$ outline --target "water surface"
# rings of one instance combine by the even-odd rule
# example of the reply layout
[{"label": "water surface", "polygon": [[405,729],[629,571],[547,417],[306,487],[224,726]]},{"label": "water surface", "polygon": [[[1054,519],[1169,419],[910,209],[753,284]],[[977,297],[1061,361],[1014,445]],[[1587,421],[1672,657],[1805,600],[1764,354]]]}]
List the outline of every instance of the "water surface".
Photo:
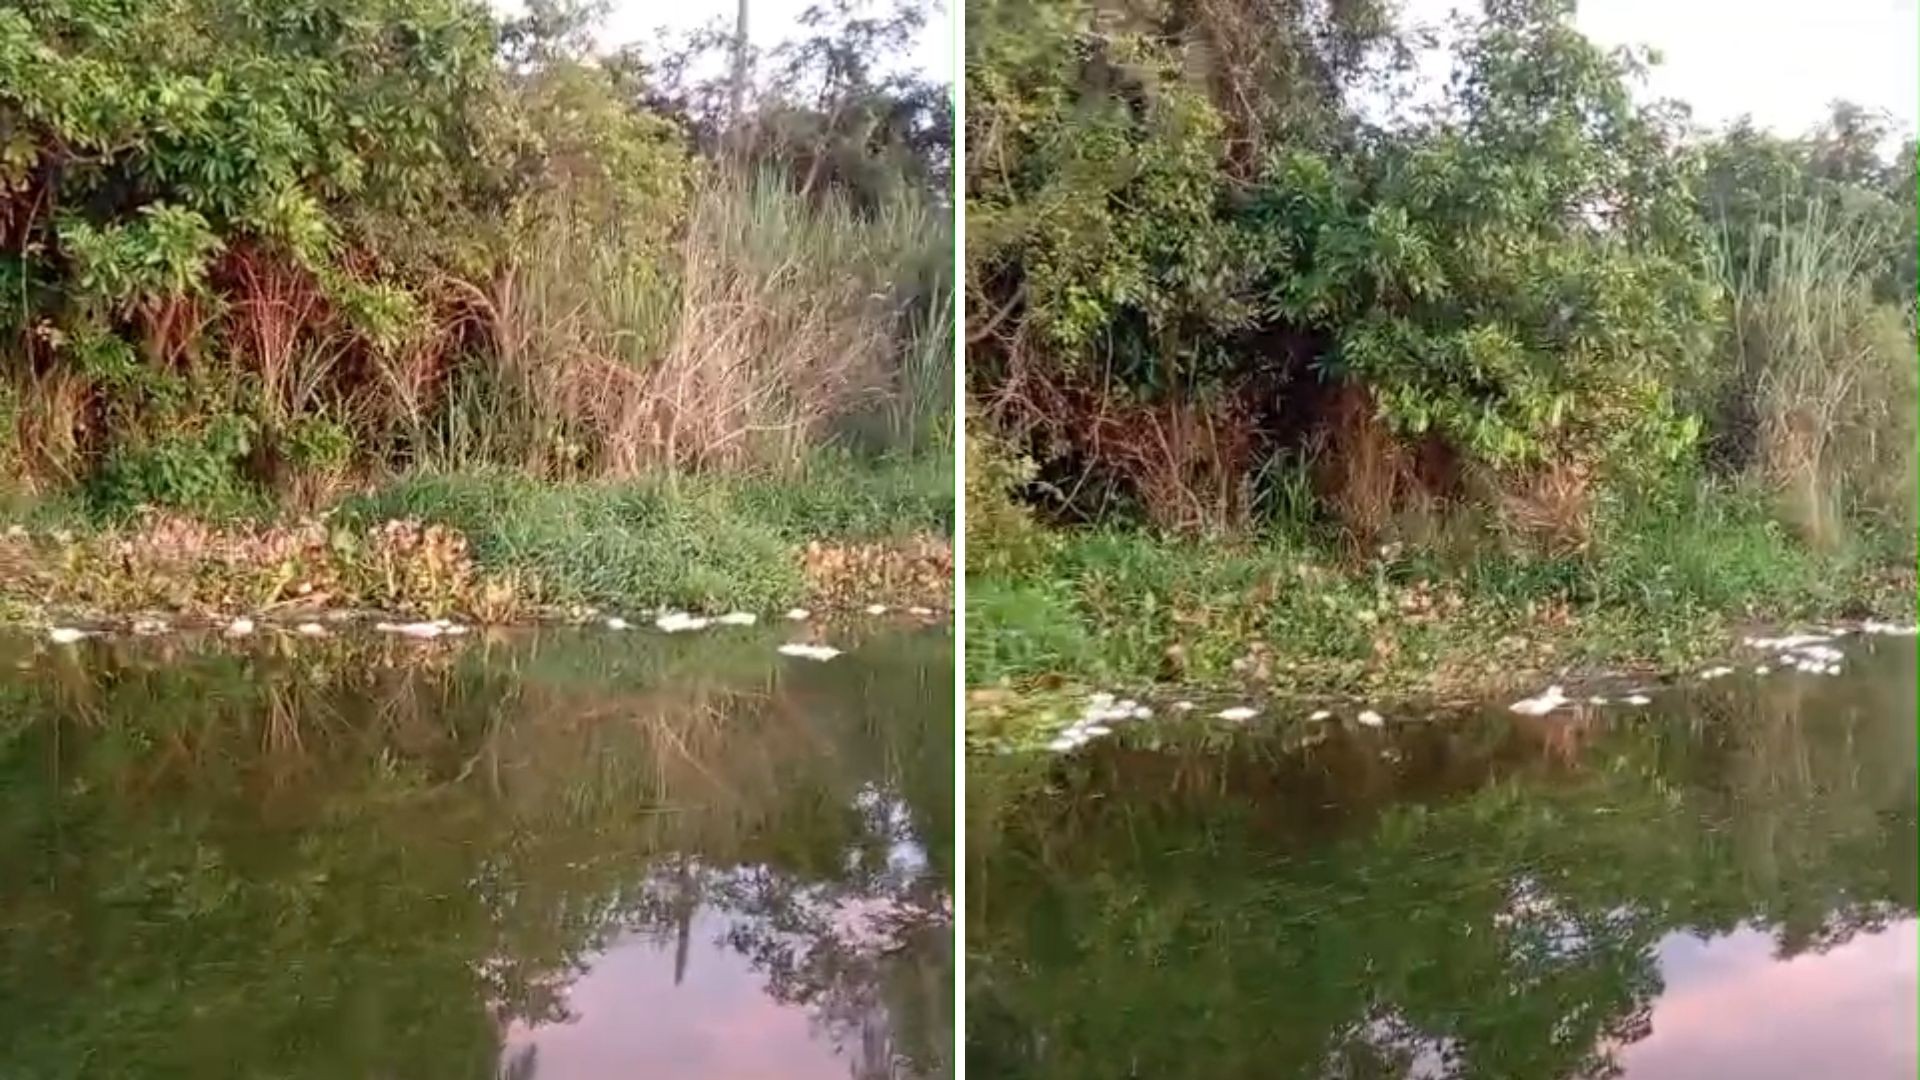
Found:
[{"label": "water surface", "polygon": [[968,1065],[972,1077],[1209,1077],[1741,1080],[1910,1080],[1916,1073],[1916,670],[1912,641],[1854,642],[1844,675],[1739,676],[1663,693],[1648,710],[1582,707],[1531,720],[1504,712],[1373,730],[1321,724],[1177,736],[1142,725],[1066,758],[969,762]]},{"label": "water surface", "polygon": [[0,650],[0,1077],[385,1078],[935,1078],[951,1074],[952,679],[947,634],[883,634],[827,664],[778,657],[774,630],[686,636],[554,630],[439,643],[266,637],[244,643],[88,642],[73,650],[15,638]]}]

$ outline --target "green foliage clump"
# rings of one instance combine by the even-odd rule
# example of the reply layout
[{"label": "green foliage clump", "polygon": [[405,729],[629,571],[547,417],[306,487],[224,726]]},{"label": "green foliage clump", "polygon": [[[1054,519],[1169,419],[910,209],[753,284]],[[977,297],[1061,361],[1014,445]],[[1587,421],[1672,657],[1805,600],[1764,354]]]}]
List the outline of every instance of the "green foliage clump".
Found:
[{"label": "green foliage clump", "polygon": [[770,528],[717,497],[678,495],[664,484],[551,486],[509,475],[413,476],[352,503],[349,512],[365,519],[412,518],[449,525],[467,536],[474,558],[484,569],[518,576],[544,603],[591,604],[634,610],[671,606],[710,611],[737,608],[765,611],[792,605],[805,593],[801,569],[793,547]]},{"label": "green foliage clump", "polygon": [[[886,444],[938,451],[952,429],[936,421],[952,369],[941,359],[952,330],[949,230],[939,224],[937,96],[871,75],[883,46],[917,25],[917,8],[888,20],[808,20],[809,40],[755,108],[771,115],[790,105],[834,129],[796,128],[739,161],[702,134],[702,113],[672,99],[683,64],[593,54],[590,3],[535,0],[522,17],[500,20],[479,0],[164,0],[142,4],[0,0],[0,327],[0,373],[21,402],[22,463],[50,486],[81,485],[118,510],[138,500],[222,513],[252,484],[263,501],[422,465],[523,469],[557,479],[795,463],[842,436],[856,404],[887,415]],[[790,170],[797,154],[831,144],[837,161],[820,185]],[[248,428],[246,447],[206,435],[231,419]],[[842,91],[867,105],[841,112]]]},{"label": "green foliage clump", "polygon": [[1602,48],[1578,32],[1569,0],[1492,0],[1454,25],[1450,79],[1424,82],[1412,31],[1381,4],[1298,5],[1256,18],[1236,5],[1147,5],[1119,14],[1075,0],[997,0],[968,6],[968,377],[981,417],[969,430],[970,634],[975,680],[1241,678],[1309,691],[1486,689],[1517,673],[1589,663],[1681,663],[1723,643],[1734,619],[1788,620],[1909,599],[1914,515],[1914,151],[1911,139],[1888,161],[1889,125],[1850,105],[1805,140],[1762,135],[1746,125],[1703,137],[1679,103],[1635,98],[1650,51]]},{"label": "green foliage clump", "polygon": [[[973,67],[983,162],[969,189],[972,273],[987,313],[1004,304],[1024,315],[1023,361],[1040,377],[1090,366],[1115,382],[1107,394],[1159,396],[1258,382],[1347,382],[1366,386],[1381,418],[1406,439],[1435,435],[1466,458],[1500,470],[1560,461],[1663,468],[1691,448],[1698,425],[1677,413],[1671,390],[1702,362],[1710,343],[1717,284],[1707,272],[1707,240],[1686,186],[1694,165],[1670,113],[1633,104],[1627,88],[1636,60],[1604,52],[1573,30],[1566,4],[1501,4],[1469,28],[1445,102],[1429,116],[1380,131],[1349,121],[1341,138],[1280,141],[1249,161],[1232,137],[1231,103],[1219,101],[1149,32],[1095,32],[1082,10],[1057,4],[1053,46],[1010,43],[1033,32],[1016,20],[997,26],[992,4]],[[1341,128],[1342,100],[1307,90],[1296,107]],[[992,390],[997,369],[990,349],[985,370]]]},{"label": "green foliage clump", "polygon": [[143,507],[185,509],[221,517],[259,511],[265,506],[261,491],[246,473],[246,462],[256,443],[257,430],[251,419],[238,414],[215,415],[199,430],[167,432],[140,442],[116,445],[90,485],[91,502],[98,513],[110,518],[126,518]]}]

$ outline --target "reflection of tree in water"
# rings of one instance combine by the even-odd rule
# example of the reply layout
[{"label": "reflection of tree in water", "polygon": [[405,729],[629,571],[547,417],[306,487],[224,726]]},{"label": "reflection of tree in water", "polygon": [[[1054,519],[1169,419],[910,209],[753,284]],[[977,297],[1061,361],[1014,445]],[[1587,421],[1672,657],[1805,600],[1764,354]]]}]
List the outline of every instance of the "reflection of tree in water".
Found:
[{"label": "reflection of tree in water", "polygon": [[[875,1060],[902,1059],[933,1076],[946,1056],[927,988],[950,994],[949,953],[926,949],[942,908],[948,841],[929,834],[928,856],[909,867],[886,856],[951,807],[950,661],[944,639],[875,644],[828,668],[770,667],[766,643],[670,642],[665,648],[577,635],[557,645],[522,638],[453,653],[334,644],[279,658],[134,652],[79,666],[56,655],[30,661],[30,675],[0,685],[0,852],[13,872],[0,882],[0,1050],[19,1075],[538,1076],[536,1053],[500,1053],[507,1026],[565,1022],[567,987],[622,935],[642,931],[673,942],[698,911],[723,913],[775,995],[812,1009],[855,1043],[876,1030]],[[875,897],[899,907],[899,949],[849,950],[816,913]]]},{"label": "reflection of tree in water", "polygon": [[1055,765],[1048,794],[997,803],[1012,808],[970,828],[974,879],[991,885],[970,890],[969,1065],[995,1076],[1598,1078],[1618,1075],[1617,1051],[1652,1030],[1662,942],[1675,933],[1712,938],[1747,927],[1769,931],[1781,956],[1822,949],[1914,916],[1916,906],[1914,689],[1910,654],[1887,654],[1846,680],[1777,680],[1756,687],[1721,683],[1658,714],[1565,714],[1558,726],[1516,724],[1503,717],[1386,732],[1340,731],[1312,746],[1288,733],[1198,753],[1148,753],[1115,746]]}]

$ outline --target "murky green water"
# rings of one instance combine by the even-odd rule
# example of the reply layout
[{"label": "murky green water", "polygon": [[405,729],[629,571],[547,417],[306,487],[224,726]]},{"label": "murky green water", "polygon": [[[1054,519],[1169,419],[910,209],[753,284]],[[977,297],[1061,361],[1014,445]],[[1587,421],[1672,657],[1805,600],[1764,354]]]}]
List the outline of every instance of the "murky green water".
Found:
[{"label": "murky green water", "polygon": [[[1650,710],[1574,710],[1535,720],[1501,712],[1445,724],[1228,736],[1157,753],[1119,739],[1010,775],[969,766],[968,1061],[970,1077],[1421,1078],[1696,1080],[1908,1080],[1916,1074],[1916,670],[1911,640],[1852,644],[1845,676],[1738,676],[1659,696]],[[1034,796],[1032,769],[1046,768],[1050,791]]]},{"label": "murky green water", "polygon": [[243,646],[0,644],[0,1077],[364,1078],[943,1077],[952,1071],[952,643],[945,634],[879,637],[826,664],[775,656],[772,631],[680,636],[579,631],[433,644],[255,639]]}]

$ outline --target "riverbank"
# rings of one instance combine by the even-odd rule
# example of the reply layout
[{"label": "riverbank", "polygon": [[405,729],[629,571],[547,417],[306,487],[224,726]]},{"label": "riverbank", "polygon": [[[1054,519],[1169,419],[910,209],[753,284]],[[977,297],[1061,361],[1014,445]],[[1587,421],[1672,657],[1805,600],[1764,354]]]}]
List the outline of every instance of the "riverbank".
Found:
[{"label": "riverbank", "polygon": [[1544,685],[1678,674],[1735,654],[1743,637],[1763,629],[1869,617],[1911,623],[1915,588],[1914,566],[1897,541],[1861,539],[1823,554],[1803,545],[1770,518],[1761,500],[1705,487],[1679,512],[1626,514],[1604,524],[1580,552],[1558,555],[1496,550],[1490,538],[1452,558],[1445,545],[1388,545],[1358,560],[1309,539],[1275,535],[1237,545],[1185,541],[1120,530],[1077,532],[1022,528],[970,539],[970,563],[984,553],[968,585],[969,737],[978,746],[1020,746],[1041,743],[1090,692],[1111,691],[1123,696],[1260,699],[1314,708],[1316,702],[1359,702],[1403,711],[1535,693]]},{"label": "riverbank", "polygon": [[661,610],[774,614],[796,607],[854,610],[873,604],[946,608],[951,598],[952,469],[933,456],[871,462],[824,457],[793,478],[685,477],[616,484],[546,485],[501,472],[404,476],[311,515],[216,522],[157,512],[105,523],[56,502],[23,507],[0,530],[0,616],[12,624],[129,623],[158,616],[212,622],[240,615],[294,620],[324,611],[364,611],[495,624],[617,613],[635,620]]}]

